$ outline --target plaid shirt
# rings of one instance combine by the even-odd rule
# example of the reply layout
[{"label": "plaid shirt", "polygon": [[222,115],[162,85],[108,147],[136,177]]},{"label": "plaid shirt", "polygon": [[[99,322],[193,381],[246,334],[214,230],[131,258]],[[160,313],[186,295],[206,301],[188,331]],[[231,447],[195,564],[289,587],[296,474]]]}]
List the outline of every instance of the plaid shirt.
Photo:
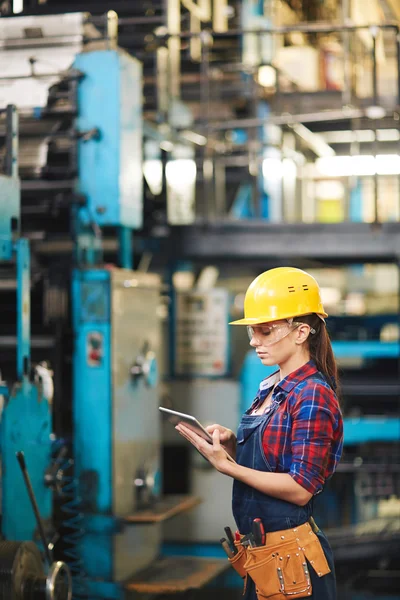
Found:
[{"label": "plaid shirt", "polygon": [[[272,403],[266,412],[272,410],[278,405],[263,434],[263,447],[266,458],[273,471],[290,474],[296,482],[312,494],[322,491],[325,481],[332,476],[341,457],[343,445],[343,424],[341,412],[336,395],[323,376],[318,371],[314,362],[310,361],[277,383],[272,396]],[[261,382],[257,396],[247,414],[252,414],[263,402],[270,392],[274,384],[279,378],[279,371]]]}]

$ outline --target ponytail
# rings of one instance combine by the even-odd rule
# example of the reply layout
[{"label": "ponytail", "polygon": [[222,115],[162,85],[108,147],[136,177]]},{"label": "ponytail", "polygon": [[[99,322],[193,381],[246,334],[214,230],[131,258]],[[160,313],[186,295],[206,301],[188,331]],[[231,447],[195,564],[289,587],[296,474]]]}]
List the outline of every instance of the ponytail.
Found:
[{"label": "ponytail", "polygon": [[316,334],[310,334],[308,339],[310,354],[318,369],[325,377],[328,383],[338,395],[339,384],[337,364],[334,355],[330,339],[325,323],[315,314],[302,316],[300,321],[308,324],[315,329]]}]

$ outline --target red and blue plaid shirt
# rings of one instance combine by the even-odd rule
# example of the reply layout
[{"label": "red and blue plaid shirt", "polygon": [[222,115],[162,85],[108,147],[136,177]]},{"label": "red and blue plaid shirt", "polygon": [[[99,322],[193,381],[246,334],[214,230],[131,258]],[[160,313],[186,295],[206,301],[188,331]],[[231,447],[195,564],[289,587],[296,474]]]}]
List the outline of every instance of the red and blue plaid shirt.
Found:
[{"label": "red and blue plaid shirt", "polygon": [[[310,361],[277,383],[273,392],[271,406],[268,410],[273,410],[278,405],[263,434],[263,448],[267,460],[274,472],[289,473],[295,481],[312,494],[322,491],[325,481],[332,476],[341,457],[343,446],[343,423],[341,411],[335,392],[318,370],[314,362]],[[261,382],[257,396],[247,414],[250,414],[260,406],[268,395],[279,377],[279,371]]]}]

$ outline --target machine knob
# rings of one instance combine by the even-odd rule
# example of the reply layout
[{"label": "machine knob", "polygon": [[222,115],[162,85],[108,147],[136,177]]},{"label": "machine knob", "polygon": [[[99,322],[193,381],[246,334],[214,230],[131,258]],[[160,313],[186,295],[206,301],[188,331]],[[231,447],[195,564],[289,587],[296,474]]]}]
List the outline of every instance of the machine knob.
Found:
[{"label": "machine knob", "polygon": [[67,565],[60,561],[53,563],[50,568],[47,577],[44,572],[41,556],[37,546],[32,542],[19,542],[1,541],[0,546],[0,598],[10,600],[72,600],[72,581],[70,571]]},{"label": "machine knob", "polygon": [[46,600],[71,600],[72,596],[72,583],[71,574],[68,565],[61,561],[53,562],[46,579]]},{"label": "machine knob", "polygon": [[146,349],[138,356],[134,365],[131,369],[131,374],[134,379],[141,377],[143,377],[145,382],[147,386],[152,387],[156,387],[158,380],[158,366],[156,356],[154,352],[150,350]]}]

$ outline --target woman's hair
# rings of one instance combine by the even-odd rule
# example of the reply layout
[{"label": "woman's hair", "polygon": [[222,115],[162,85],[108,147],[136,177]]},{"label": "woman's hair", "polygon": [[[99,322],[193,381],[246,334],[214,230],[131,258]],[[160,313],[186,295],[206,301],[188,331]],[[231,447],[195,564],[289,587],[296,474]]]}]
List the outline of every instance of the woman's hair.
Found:
[{"label": "woman's hair", "polygon": [[311,357],[315,362],[318,369],[326,378],[329,385],[338,393],[339,385],[337,364],[334,355],[329,335],[325,324],[319,316],[315,314],[311,314],[295,319],[310,325],[317,333],[309,335],[308,340]]}]

